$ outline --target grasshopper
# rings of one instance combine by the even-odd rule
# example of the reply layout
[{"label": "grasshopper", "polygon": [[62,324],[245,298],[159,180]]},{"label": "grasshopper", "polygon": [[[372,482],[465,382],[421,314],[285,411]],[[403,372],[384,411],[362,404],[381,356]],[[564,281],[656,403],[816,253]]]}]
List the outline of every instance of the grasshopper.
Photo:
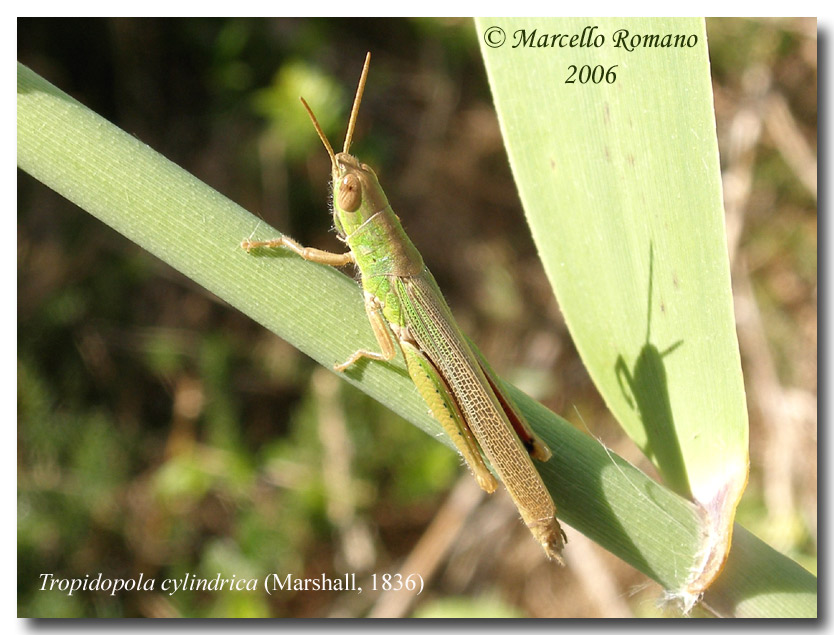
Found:
[{"label": "grasshopper", "polygon": [[348,153],[368,72],[371,53],[367,54],[352,109],[342,152],[336,154],[306,101],[301,99],[330,158],[332,169],[333,220],[340,240],[350,248],[345,254],[304,247],[286,236],[264,241],[244,240],[241,246],[248,252],[256,248],[287,248],[308,261],[339,267],[353,263],[360,272],[366,312],[381,351],[357,350],[344,362],[333,367],[341,373],[363,358],[390,362],[400,348],[409,373],[420,395],[456,446],[482,489],[491,494],[498,486],[483,457],[487,459],[504,484],[528,528],[543,547],[548,557],[563,563],[561,554],[566,538],[555,516],[556,507],[530,457],[545,462],[551,458],[550,449],[539,439],[508,396],[476,347],[462,334],[434,278],[397,218],[373,170]]}]

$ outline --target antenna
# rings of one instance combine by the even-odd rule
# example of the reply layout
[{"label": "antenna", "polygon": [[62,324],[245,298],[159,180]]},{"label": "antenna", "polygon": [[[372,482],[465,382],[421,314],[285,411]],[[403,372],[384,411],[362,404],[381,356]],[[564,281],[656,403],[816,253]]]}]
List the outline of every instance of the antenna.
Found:
[{"label": "antenna", "polygon": [[365,85],[368,73],[371,55],[369,51],[366,55],[365,61],[352,108],[344,145],[343,153],[348,153],[352,140],[355,124]]},{"label": "antenna", "polygon": [[336,169],[336,160],[334,152],[330,143],[323,131],[310,107],[303,97],[299,97],[301,101],[308,113],[319,136],[329,155],[333,169]]}]

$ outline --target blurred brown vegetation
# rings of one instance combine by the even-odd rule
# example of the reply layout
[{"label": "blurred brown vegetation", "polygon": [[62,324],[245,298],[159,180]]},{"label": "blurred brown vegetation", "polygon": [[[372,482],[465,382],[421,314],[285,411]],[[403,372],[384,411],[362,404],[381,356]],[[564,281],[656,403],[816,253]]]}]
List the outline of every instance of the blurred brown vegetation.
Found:
[{"label": "blurred brown vegetation", "polygon": [[[571,531],[569,568],[548,564],[503,494],[483,499],[452,453],[25,174],[18,173],[18,572],[20,616],[221,616],[502,615],[571,617],[657,615],[658,586]],[[375,55],[353,150],[376,169],[392,202],[444,290],[460,322],[502,374],[569,420],[581,417],[602,441],[646,470],[650,468],[609,416],[575,352],[536,256],[509,171],[471,20],[44,20],[18,20],[18,60],[302,244],[336,248],[327,207],[328,158],[314,136],[296,100],[298,85],[313,85],[339,106],[330,115],[313,105],[332,137],[339,140],[364,53]],[[816,571],[817,232],[816,221],[817,40],[815,19],[715,19],[707,21],[738,325],[751,423],[751,480],[737,519],[767,542]],[[82,594],[40,593],[38,576],[133,578],[264,576],[268,571],[308,576],[354,572],[366,588],[371,573],[423,572],[427,588],[419,598],[326,592]]]}]

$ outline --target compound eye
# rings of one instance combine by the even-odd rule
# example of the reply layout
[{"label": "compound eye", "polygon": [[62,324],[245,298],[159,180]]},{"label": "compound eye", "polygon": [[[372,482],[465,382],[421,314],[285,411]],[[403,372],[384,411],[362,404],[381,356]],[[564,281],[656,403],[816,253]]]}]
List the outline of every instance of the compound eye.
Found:
[{"label": "compound eye", "polygon": [[360,206],[362,197],[360,180],[355,174],[349,173],[342,178],[337,197],[337,203],[340,209],[347,212],[355,212]]}]

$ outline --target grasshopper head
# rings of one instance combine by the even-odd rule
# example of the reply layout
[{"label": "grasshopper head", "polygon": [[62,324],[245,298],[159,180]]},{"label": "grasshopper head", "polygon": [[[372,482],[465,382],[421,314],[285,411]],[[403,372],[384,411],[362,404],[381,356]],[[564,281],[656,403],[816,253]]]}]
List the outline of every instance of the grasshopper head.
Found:
[{"label": "grasshopper head", "polygon": [[342,239],[348,237],[361,225],[372,216],[388,206],[388,201],[378,182],[376,175],[370,167],[361,163],[349,153],[357,116],[367,77],[371,53],[367,53],[352,109],[342,152],[335,154],[329,141],[320,126],[307,102],[301,97],[301,101],[307,111],[318,134],[330,157],[332,168],[332,186],[334,223]]},{"label": "grasshopper head", "polygon": [[336,154],[333,163],[333,180],[332,185],[334,224],[343,238],[351,234],[368,219],[388,206],[388,201],[373,170],[346,152]]}]

